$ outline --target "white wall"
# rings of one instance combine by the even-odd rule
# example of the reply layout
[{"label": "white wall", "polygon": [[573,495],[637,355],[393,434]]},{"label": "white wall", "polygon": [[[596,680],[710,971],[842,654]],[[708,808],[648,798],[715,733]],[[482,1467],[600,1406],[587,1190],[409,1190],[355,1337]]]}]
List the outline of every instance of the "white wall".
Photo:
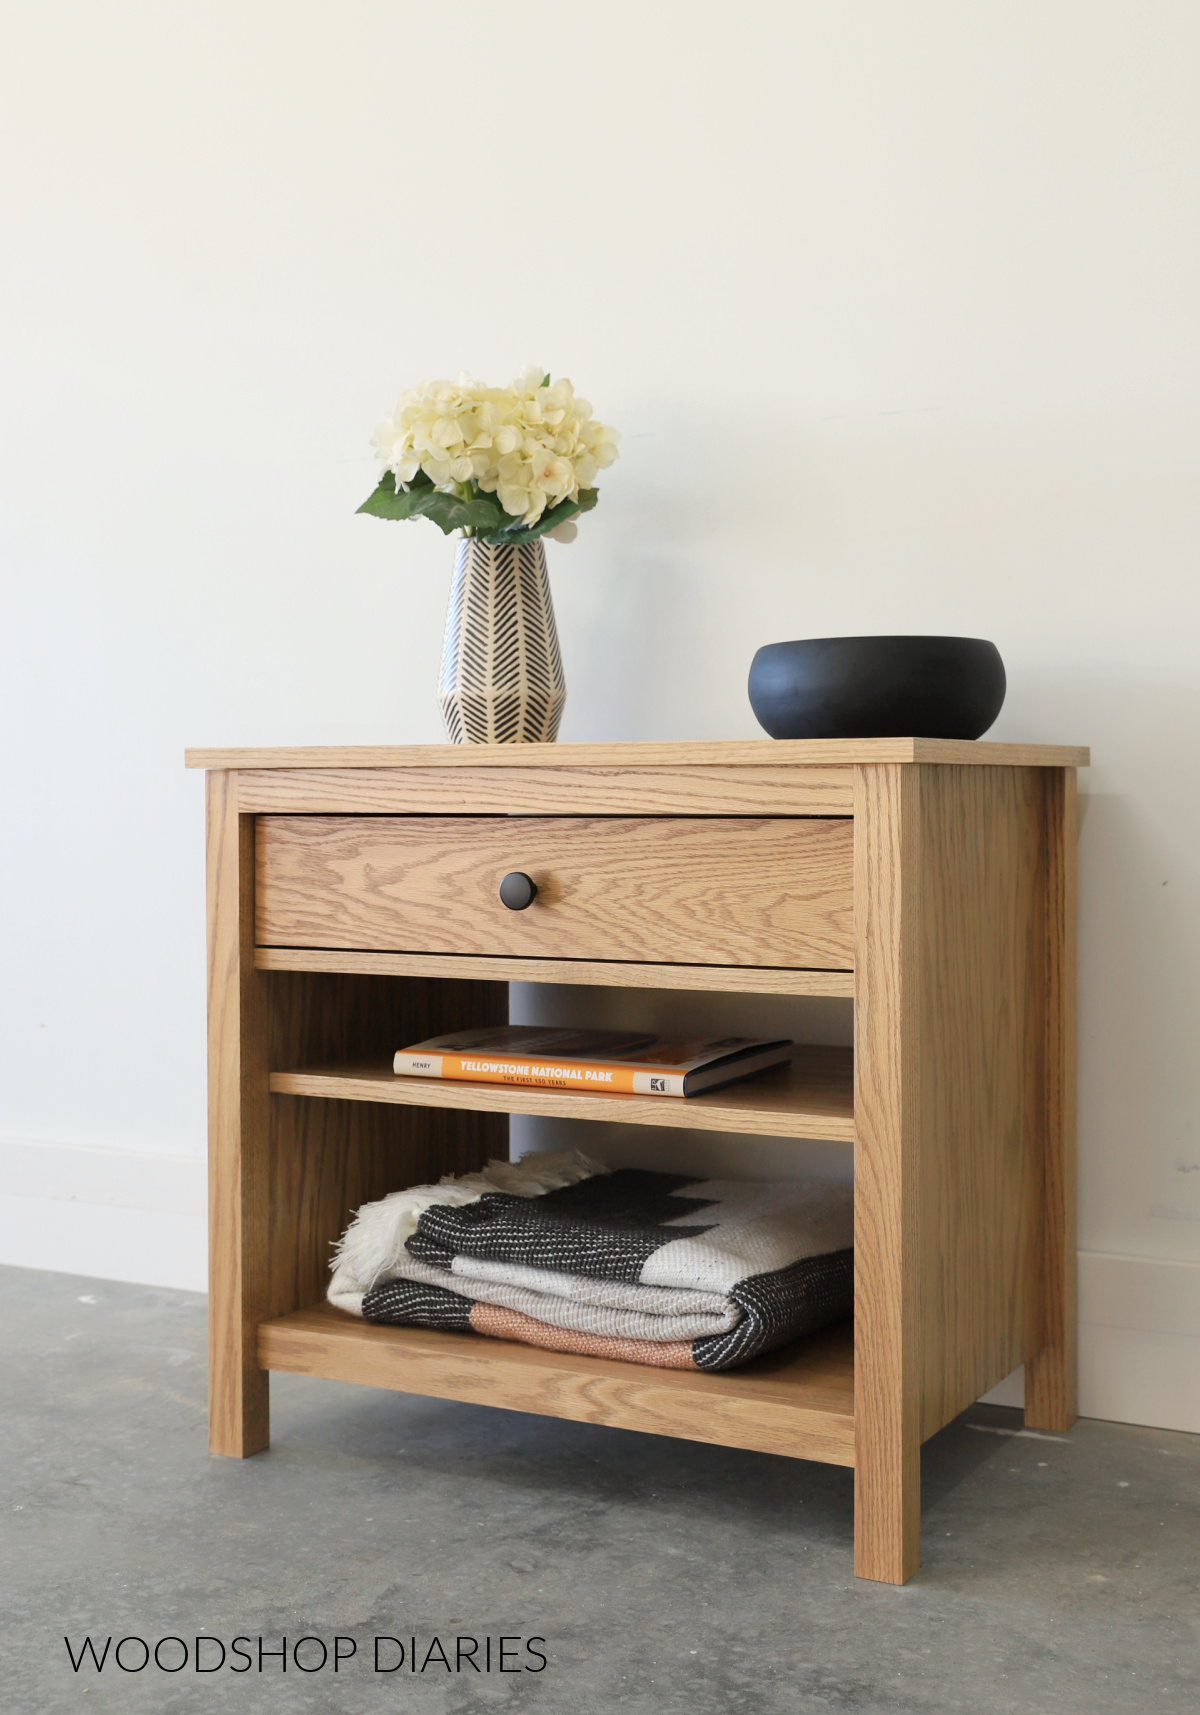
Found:
[{"label": "white wall", "polygon": [[743,680],[755,646],[772,638],[867,631],[943,631],[994,637],[1009,665],[1010,697],[993,736],[1092,743],[1081,847],[1081,1246],[1182,1284],[1145,1292],[1129,1350],[1200,1333],[1166,1324],[1200,1253],[1196,1051],[1200,938],[1200,489],[1198,465],[1200,16],[1192,5],[1116,0],[723,5],[677,0],[601,7],[278,3],[46,3],[9,12],[0,76],[0,303],[4,769],[0,1136],[63,1147],[49,1179],[68,1189],[79,1148],[196,1155],[203,1150],[201,784],[180,767],[187,743],[427,741],[440,737],[432,692],[451,550],[435,531],[353,517],[373,481],[368,433],[403,384],[465,365],[498,381],[529,360],[568,374],[627,438],[576,546],[550,549],[570,693],[563,738],[754,736]]}]

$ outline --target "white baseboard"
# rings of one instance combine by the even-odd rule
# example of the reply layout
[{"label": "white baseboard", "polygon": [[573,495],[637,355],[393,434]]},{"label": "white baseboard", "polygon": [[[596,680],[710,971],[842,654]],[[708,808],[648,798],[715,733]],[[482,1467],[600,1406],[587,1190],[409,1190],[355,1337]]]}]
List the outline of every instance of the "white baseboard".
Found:
[{"label": "white baseboard", "polygon": [[34,1143],[0,1143],[0,1263],[201,1292],[207,1288],[206,1164],[203,1159],[187,1156]]},{"label": "white baseboard", "polygon": [[[199,1291],[206,1289],[206,1189],[204,1160],[195,1157],[30,1143],[0,1143],[0,1263]],[[1083,1252],[1079,1258],[1080,1415],[1200,1434],[1200,1264]],[[985,1402],[1020,1407],[1023,1403],[1023,1377],[1020,1369],[984,1396]]]},{"label": "white baseboard", "polygon": [[[1153,1427],[1200,1433],[1200,1263],[1082,1252],[1079,1257],[1079,1415]],[[983,1397],[986,1403],[1021,1407],[1024,1401],[1023,1370],[1018,1370]]]}]

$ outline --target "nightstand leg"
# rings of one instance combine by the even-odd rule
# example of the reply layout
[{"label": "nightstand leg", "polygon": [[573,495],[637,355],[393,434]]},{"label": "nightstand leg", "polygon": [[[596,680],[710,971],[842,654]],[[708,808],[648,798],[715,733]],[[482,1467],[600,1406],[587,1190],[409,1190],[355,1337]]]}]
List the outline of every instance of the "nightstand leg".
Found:
[{"label": "nightstand leg", "polygon": [[900,1584],[918,1570],[920,1549],[920,1468],[918,1180],[917,1175],[918,1119],[915,1016],[918,1002],[919,777],[914,766],[888,765],[855,769],[855,1572],[860,1577]]},{"label": "nightstand leg", "polygon": [[1045,1074],[1042,1107],[1042,1190],[1039,1309],[1042,1346],[1025,1365],[1025,1418],[1026,1426],[1061,1432],[1070,1428],[1077,1416],[1076,1297],[1075,1065],[1076,865],[1077,809],[1075,769],[1045,770],[1047,846],[1048,853],[1045,918],[1046,978]]},{"label": "nightstand leg", "polygon": [[906,1582],[920,1567],[920,1449],[916,1434],[905,1434],[892,1424],[890,1435],[876,1418],[864,1434],[856,1434],[856,1455],[854,1529],[854,1570],[856,1577],[898,1585]]},{"label": "nightstand leg", "polygon": [[254,820],[237,814],[237,774],[213,771],[207,775],[207,853],[209,1060],[209,1391],[210,1450],[239,1458],[264,1449],[269,1443],[268,1374],[257,1366],[257,1326],[267,1315],[267,1235],[269,1122],[265,990],[253,961]]}]

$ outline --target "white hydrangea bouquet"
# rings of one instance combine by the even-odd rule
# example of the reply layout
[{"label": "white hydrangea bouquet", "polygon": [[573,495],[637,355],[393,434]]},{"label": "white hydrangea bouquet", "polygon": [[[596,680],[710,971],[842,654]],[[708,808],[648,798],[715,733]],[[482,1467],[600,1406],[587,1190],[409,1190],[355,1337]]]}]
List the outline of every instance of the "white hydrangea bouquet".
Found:
[{"label": "white hydrangea bouquet", "polygon": [[489,388],[465,373],[456,382],[430,381],[402,394],[393,414],[374,431],[373,444],[383,469],[377,488],[358,511],[388,519],[430,518],[446,534],[460,532],[442,656],[438,695],[448,736],[456,743],[550,742],[556,737],[566,692],[542,539],[573,540],[578,516],[598,503],[597,475],[616,460],[618,433],[594,419],[589,402],[576,397],[570,380],[555,381],[539,367],[528,367],[506,389]]},{"label": "white hydrangea bouquet", "polygon": [[597,474],[617,459],[618,431],[593,419],[591,404],[576,396],[570,380],[553,381],[540,367],[528,366],[505,388],[488,387],[464,372],[454,381],[428,381],[402,394],[392,415],[379,423],[372,440],[383,471],[378,487],[358,511],[387,519],[431,518],[447,535],[454,531],[492,545],[513,545],[550,535],[561,542],[575,539],[575,516],[592,509],[598,500]]}]

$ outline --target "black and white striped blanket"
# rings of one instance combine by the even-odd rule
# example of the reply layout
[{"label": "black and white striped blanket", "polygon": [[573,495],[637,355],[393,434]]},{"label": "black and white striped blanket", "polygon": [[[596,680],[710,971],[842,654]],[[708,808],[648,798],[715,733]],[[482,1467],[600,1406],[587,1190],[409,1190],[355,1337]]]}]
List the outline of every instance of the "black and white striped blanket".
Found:
[{"label": "black and white striped blanket", "polygon": [[564,1350],[678,1368],[722,1371],[840,1319],[852,1309],[852,1194],[850,1186],[824,1181],[744,1183],[628,1169],[611,1172],[576,1152],[526,1156],[520,1164],[492,1163],[482,1173],[402,1192],[361,1209],[340,1244],[329,1300],[371,1321],[474,1332]]}]

